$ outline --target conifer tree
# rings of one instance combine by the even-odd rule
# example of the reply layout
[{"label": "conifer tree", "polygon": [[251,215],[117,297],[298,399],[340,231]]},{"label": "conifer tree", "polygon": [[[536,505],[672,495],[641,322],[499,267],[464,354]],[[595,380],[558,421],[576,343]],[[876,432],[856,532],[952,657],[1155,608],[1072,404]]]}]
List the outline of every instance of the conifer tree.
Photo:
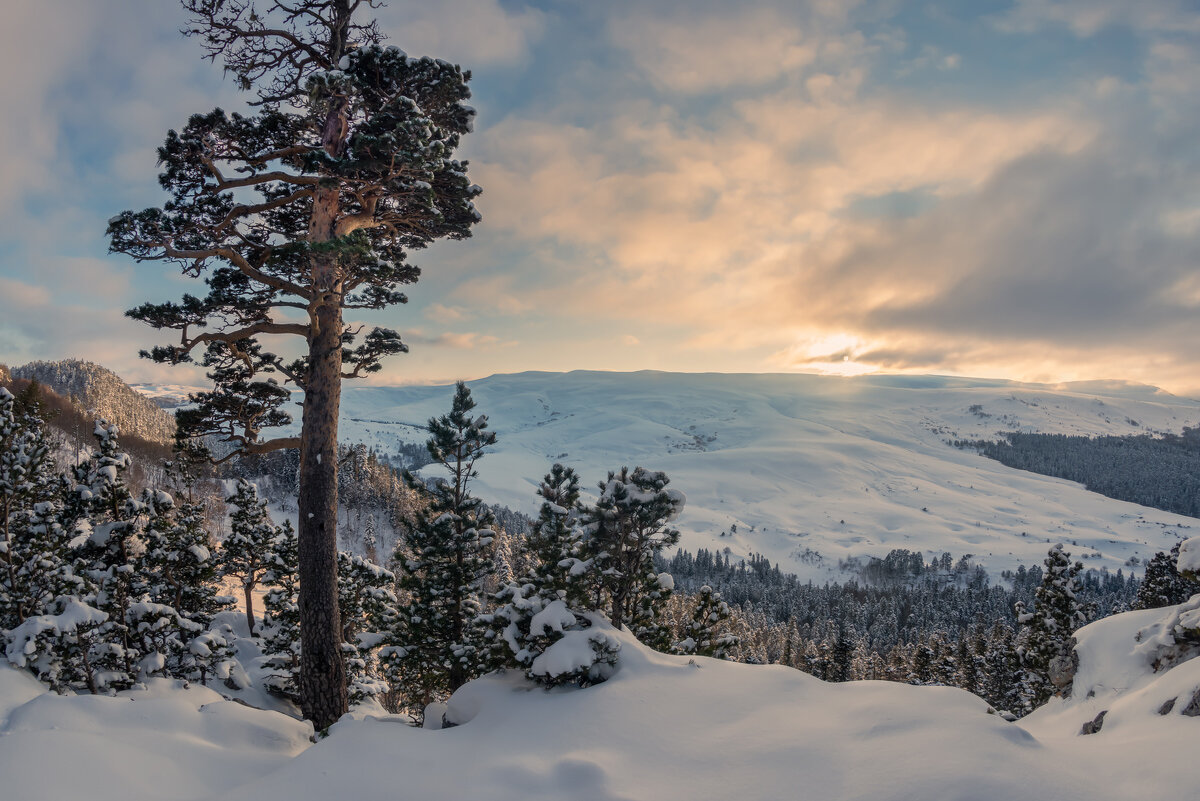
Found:
[{"label": "conifer tree", "polygon": [[581,519],[587,551],[598,579],[595,601],[607,614],[616,629],[628,628],[645,644],[665,650],[671,646],[669,631],[657,621],[658,610],[673,588],[672,576],[655,570],[653,556],[679,541],[679,532],[667,526],[682,510],[685,500],[682,492],[666,489],[670,479],[663,473],[638,467],[631,472],[626,468],[609,473],[606,481],[599,483],[600,495],[596,504],[584,510]]},{"label": "conifer tree", "polygon": [[363,541],[364,552],[368,560],[372,562],[377,562],[377,558],[378,536],[376,530],[376,518],[374,512],[368,515],[364,524]]},{"label": "conifer tree", "polygon": [[190,458],[186,448],[177,449],[175,460],[166,464],[165,472],[179,495],[177,500],[164,492],[146,491],[142,500],[149,516],[143,531],[146,547],[143,565],[148,587],[148,600],[174,611],[177,615],[172,628],[169,614],[158,619],[160,628],[154,632],[177,640],[164,653],[166,674],[180,678],[197,679],[206,684],[210,675],[220,678],[227,678],[233,657],[232,632],[211,629],[214,616],[232,605],[234,599],[220,594],[218,553],[214,552],[208,531],[204,528],[204,508],[191,492],[196,478],[194,458]]},{"label": "conifer tree", "polygon": [[[502,587],[493,597],[495,611],[483,617],[490,629],[487,635],[491,642],[491,664],[497,667],[513,667],[524,670],[527,678],[546,686],[574,683],[582,685],[605,680],[616,661],[621,644],[602,631],[586,631],[592,626],[580,606],[586,601],[586,590],[580,582],[579,560],[580,536],[571,521],[572,511],[579,501],[579,480],[573,469],[556,463],[542,481],[538,491],[543,500],[538,519],[529,538],[528,547],[534,558],[528,573]],[[566,637],[581,637],[587,641],[587,649],[576,649],[572,660],[553,660],[543,655]]]},{"label": "conifer tree", "polygon": [[247,624],[251,636],[255,635],[254,593],[276,556],[276,541],[282,534],[282,529],[272,522],[265,500],[260,499],[255,485],[240,478],[234,494],[225,501],[234,508],[230,518],[230,533],[222,543],[221,562],[223,575],[236,577],[242,586]]},{"label": "conifer tree", "polygon": [[1018,609],[1018,619],[1022,627],[1023,641],[1018,649],[1023,670],[1022,696],[1028,711],[1043,704],[1054,695],[1068,690],[1078,664],[1078,657],[1074,650],[1076,642],[1073,632],[1089,621],[1089,612],[1077,599],[1083,587],[1078,575],[1082,570],[1082,563],[1071,564],[1062,544],[1058,543],[1051,548],[1044,563],[1043,579],[1036,591],[1033,610]]},{"label": "conifer tree", "polygon": [[[702,585],[696,597],[696,605],[690,621],[685,628],[685,639],[675,644],[675,649],[678,653],[705,656],[721,659],[728,658],[730,650],[737,647],[740,638],[726,629],[732,614],[728,604],[709,585]],[[789,661],[785,656],[784,663]]]},{"label": "conifer tree", "polygon": [[1132,605],[1133,609],[1149,609],[1170,606],[1185,602],[1194,594],[1200,591],[1200,583],[1181,575],[1177,568],[1180,544],[1176,543],[1168,553],[1159,552],[1147,562],[1144,578],[1138,589],[1137,595]]},{"label": "conifer tree", "polygon": [[104,686],[119,689],[130,686],[137,680],[139,662],[142,656],[135,643],[135,615],[141,608],[134,608],[148,589],[142,565],[145,549],[141,528],[145,505],[134,498],[125,478],[132,460],[120,447],[117,427],[98,420],[93,431],[99,445],[90,458],[75,469],[76,486],[72,489],[77,503],[66,505],[70,513],[85,515],[70,521],[70,527],[77,534],[87,534],[74,552],[75,572],[87,580],[90,592],[83,600],[107,616],[97,633],[100,641],[91,646],[98,656],[96,663],[103,674]]},{"label": "conifer tree", "polygon": [[339,553],[339,608],[341,616],[343,647],[351,707],[369,698],[381,695],[387,691],[387,685],[378,675],[373,652],[385,638],[385,632],[394,624],[397,602],[394,591],[395,577],[392,573],[366,559],[343,551]]},{"label": "conifer tree", "polygon": [[535,586],[539,595],[549,600],[562,599],[570,606],[580,606],[586,602],[586,591],[576,579],[586,566],[580,564],[582,542],[579,530],[573,523],[572,518],[579,501],[579,478],[573,469],[556,463],[539,486],[538,493],[542,500],[538,518],[528,538],[526,546],[533,557],[532,569],[523,579]]},{"label": "conifer tree", "polygon": [[[110,250],[142,260],[167,261],[207,283],[207,294],[132,309],[129,316],[170,332],[178,343],[155,348],[145,355],[162,363],[200,362],[215,385],[176,417],[188,435],[218,437],[243,454],[299,447],[301,602],[305,648],[301,682],[304,712],[322,730],[347,708],[336,604],[337,428],[342,380],[378,371],[382,358],[407,350],[395,331],[376,327],[365,334],[344,317],[347,312],[385,308],[406,300],[399,288],[416,280],[419,270],[406,262],[407,252],[444,238],[464,239],[480,218],[472,202],[479,192],[453,154],[472,122],[466,71],[439,59],[410,58],[397,48],[384,46],[376,22],[360,18],[373,5],[356,0],[181,0],[190,18],[184,34],[200,38],[207,58],[221,61],[242,89],[255,93],[252,114],[196,113],[160,147],[161,184],[171,197],[161,208],[121,212],[109,223]],[[300,436],[263,438],[272,428],[287,423],[290,393],[285,383],[304,392]],[[287,362],[270,343],[278,338],[300,337],[305,354]],[[299,310],[300,320],[284,317]]]},{"label": "conifer tree", "polygon": [[996,621],[988,635],[984,661],[984,689],[983,696],[999,711],[1019,714],[1023,707],[1020,693],[1021,681],[1021,671],[1013,629],[1002,621]]},{"label": "conifer tree", "polygon": [[271,692],[299,701],[299,675],[301,660],[301,623],[299,605],[298,537],[290,522],[285,521],[274,537],[266,568],[260,579],[269,588],[264,596],[263,643],[264,665],[271,671],[264,683]]},{"label": "conifer tree", "polygon": [[483,583],[495,569],[489,550],[493,535],[494,517],[470,491],[470,481],[477,476],[475,463],[496,440],[496,434],[487,430],[487,416],[471,414],[476,406],[465,383],[458,382],[450,413],[429,419],[427,449],[432,461],[449,472],[449,480],[439,477],[429,486],[411,474],[406,474],[410,487],[423,499],[424,507],[406,533],[404,548],[395,558],[400,569],[399,588],[409,596],[409,603],[400,610],[386,648],[380,652],[394,681],[406,686],[408,696],[422,705],[453,692],[476,675],[485,659],[484,623],[477,619],[481,610],[480,594]]},{"label": "conifer tree", "polygon": [[36,386],[31,384],[32,391],[27,391],[20,400],[5,388],[0,387],[0,631],[16,627],[29,616],[42,614],[46,606],[62,590],[66,539],[58,522],[53,504],[58,486],[53,477],[53,463],[37,399]]}]

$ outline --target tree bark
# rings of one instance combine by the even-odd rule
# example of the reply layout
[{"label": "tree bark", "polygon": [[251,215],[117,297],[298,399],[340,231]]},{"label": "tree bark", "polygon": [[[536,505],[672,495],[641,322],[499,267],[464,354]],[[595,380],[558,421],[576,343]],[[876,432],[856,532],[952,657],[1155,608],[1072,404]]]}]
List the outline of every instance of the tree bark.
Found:
[{"label": "tree bark", "polygon": [[[337,587],[337,442],[342,368],[343,280],[335,254],[314,252],[310,257],[312,273],[312,294],[309,312],[309,360],[302,420],[298,498],[299,599],[301,646],[299,685],[302,711],[318,731],[328,728],[347,710],[348,700],[342,657]],[[319,187],[314,194],[308,241],[317,245],[333,238],[340,203],[337,185]],[[345,100],[332,99],[321,138],[328,154],[338,156],[345,140],[347,124]]]},{"label": "tree bark", "polygon": [[255,624],[253,612],[253,596],[252,591],[254,586],[248,582],[244,584],[244,596],[249,635],[253,637],[255,633]]},{"label": "tree bark", "polygon": [[340,399],[340,309],[327,304],[316,313],[321,325],[310,347],[310,365],[304,404],[299,489],[299,607],[301,630],[300,696],[303,712],[318,731],[332,725],[347,709],[347,693],[340,647],[340,619],[337,594],[336,538],[337,523],[337,428]]}]

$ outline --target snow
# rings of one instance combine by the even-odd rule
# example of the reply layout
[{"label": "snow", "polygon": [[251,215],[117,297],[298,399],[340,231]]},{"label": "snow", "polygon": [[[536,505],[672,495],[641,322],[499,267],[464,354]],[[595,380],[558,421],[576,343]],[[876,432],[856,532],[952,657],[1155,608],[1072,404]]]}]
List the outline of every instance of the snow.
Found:
[{"label": "snow", "polygon": [[373,797],[401,785],[406,797],[429,799],[747,799],[813,798],[890,800],[1030,797],[1031,787],[1041,799],[1117,799],[1089,776],[1085,764],[1058,765],[1057,754],[1021,729],[986,712],[986,703],[960,690],[868,682],[833,686],[784,667],[740,665],[702,658],[688,659],[651,653],[623,632],[608,632],[622,643],[622,663],[611,680],[584,690],[535,690],[516,673],[490,676],[467,685],[450,700],[445,717],[456,726],[438,731],[412,729],[386,718],[342,721],[329,737],[274,774],[227,793],[226,801],[259,801]]},{"label": "snow", "polygon": [[71,797],[96,801],[181,800],[216,796],[282,766],[307,746],[312,727],[276,713],[252,709],[222,698],[216,691],[196,686],[183,690],[174,682],[153,679],[146,688],[122,693],[118,697],[98,696],[61,697],[47,692],[31,677],[16,668],[0,667],[0,796],[15,801],[60,801]]},{"label": "snow", "polygon": [[1192,537],[1185,541],[1181,544],[1177,564],[1177,568],[1180,573],[1190,572],[1195,573],[1200,573],[1200,537]]},{"label": "snow", "polygon": [[[1179,607],[1134,611],[1100,620],[1076,632],[1080,662],[1070,698],[1054,700],[1020,721],[1019,725],[1074,764],[1086,764],[1094,777],[1105,787],[1105,798],[1188,798],[1196,795],[1193,765],[1199,719],[1181,714],[1200,689],[1200,659],[1191,659],[1166,670],[1154,671],[1150,664],[1150,643],[1170,620],[1177,619],[1190,602]],[[1093,735],[1080,736],[1081,725],[1094,719],[1105,711],[1101,730]]]},{"label": "snow", "polygon": [[[484,499],[536,516],[540,503],[536,484],[556,460],[577,470],[587,493],[611,470],[639,465],[669,475],[669,490],[687,494],[686,507],[672,525],[682,531],[681,548],[728,549],[733,560],[756,552],[807,580],[842,580],[839,559],[885,555],[892,549],[972,555],[992,573],[1041,563],[1050,544],[1060,542],[1089,568],[1129,569],[1130,558],[1147,559],[1186,537],[1196,520],[1098,496],[1074,483],[1012,469],[973,453],[952,448],[946,440],[994,438],[1011,429],[1093,435],[1175,431],[1200,422],[1200,403],[1147,387],[1109,382],[1054,386],[981,379],[937,377],[613,373],[581,372],[499,375],[469,383],[472,394],[499,440],[478,463],[474,491]],[[343,442],[362,442],[385,454],[394,452],[397,441],[424,443],[425,421],[448,410],[454,387],[371,387],[346,384],[339,432]]]},{"label": "snow", "polygon": [[[1081,663],[1071,699],[1057,700],[1014,725],[989,712],[985,702],[959,689],[872,682],[829,684],[782,666],[756,666],[658,654],[599,621],[587,631],[569,632],[560,658],[591,654],[585,637],[600,635],[620,643],[620,662],[608,681],[586,688],[538,689],[514,671],[492,674],[465,685],[444,708],[430,710],[431,727],[416,730],[405,717],[365,713],[344,717],[317,745],[310,745],[311,727],[292,718],[225,700],[213,689],[160,680],[116,696],[58,697],[16,668],[0,667],[0,771],[5,799],[221,799],[225,801],[316,801],[331,798],[378,798],[391,794],[424,799],[741,799],[820,798],[832,801],[1026,798],[1101,801],[1135,798],[1185,798],[1194,796],[1192,761],[1198,719],[1179,714],[1200,686],[1200,658],[1155,674],[1137,652],[1135,633],[1178,611],[1162,609],[1116,615],[1078,632]],[[1107,711],[1101,732],[1080,737],[1080,726]],[[441,713],[454,726],[440,730]],[[1173,698],[1170,714],[1158,713]]]}]

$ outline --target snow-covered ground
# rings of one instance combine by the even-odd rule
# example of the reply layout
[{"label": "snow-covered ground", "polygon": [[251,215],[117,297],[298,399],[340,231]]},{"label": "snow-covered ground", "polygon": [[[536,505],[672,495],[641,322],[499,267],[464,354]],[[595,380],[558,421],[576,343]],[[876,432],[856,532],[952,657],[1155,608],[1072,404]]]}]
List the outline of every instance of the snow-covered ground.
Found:
[{"label": "snow-covered ground", "polygon": [[[1165,432],[1200,423],[1200,402],[1179,398],[1143,385],[1097,382],[1052,387],[995,380],[908,376],[832,377],[828,376],[573,372],[500,375],[470,383],[479,411],[488,415],[500,442],[480,463],[477,493],[487,500],[535,514],[535,486],[555,460],[576,468],[589,490],[611,469],[639,465],[666,472],[689,500],[679,523],[683,548],[729,549],[734,558],[760,552],[786,569],[820,581],[833,577],[839,558],[886,555],[893,547],[932,553],[972,554],[992,571],[1042,563],[1048,544],[1060,541],[1089,567],[1119,569],[1133,556],[1144,559],[1193,533],[1197,520],[1101,497],[1073,483],[1019,471],[946,444],[946,440],[992,438],[1011,430],[1089,434]],[[366,442],[384,453],[394,452],[397,441],[423,443],[425,421],[448,410],[453,387],[363,387],[347,383],[342,404],[342,442]]]},{"label": "snow-covered ground", "polygon": [[[1156,673],[1151,667],[1156,636],[1160,639],[1164,624],[1172,620],[1180,606],[1124,613],[1092,623],[1076,633],[1081,664],[1069,699],[1055,699],[1019,722],[1021,726],[1072,764],[1086,764],[1091,775],[1105,787],[1108,798],[1194,798],[1200,795],[1200,776],[1195,768],[1196,744],[1200,735],[1200,717],[1195,717],[1196,708],[1184,713],[1200,691],[1200,659],[1193,659]],[[1100,731],[1081,737],[1081,726],[1104,712]]]},{"label": "snow-covered ground", "polygon": [[[315,746],[306,742],[312,729],[285,716],[238,705],[205,688],[181,689],[165,681],[112,697],[59,697],[46,694],[34,680],[14,668],[0,667],[0,797],[17,801],[60,799],[221,799],[225,801],[314,801],[331,798],[510,799],[645,799],[649,801],[808,798],[836,800],[1086,799],[1090,801],[1195,797],[1195,771],[1191,760],[1200,720],[1179,713],[1200,684],[1200,659],[1154,675],[1133,641],[1134,633],[1174,610],[1157,610],[1108,618],[1080,632],[1082,662],[1073,700],[1057,701],[1015,725],[988,713],[986,703],[959,689],[872,682],[828,684],[786,667],[746,665],[655,654],[622,634],[622,660],[615,677],[588,689],[536,690],[514,674],[488,676],[469,684],[451,699],[447,717],[461,725],[439,731],[410,728],[401,717],[345,719]],[[1081,737],[1079,727],[1105,708],[1109,711],[1100,733]],[[1168,697],[1180,698],[1170,714],[1158,714]]]}]

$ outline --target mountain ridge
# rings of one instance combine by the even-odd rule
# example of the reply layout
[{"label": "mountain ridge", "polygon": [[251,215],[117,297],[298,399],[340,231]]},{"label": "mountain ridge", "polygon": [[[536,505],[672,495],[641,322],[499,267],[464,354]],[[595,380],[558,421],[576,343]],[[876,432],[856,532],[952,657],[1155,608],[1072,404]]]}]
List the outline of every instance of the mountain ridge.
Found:
[{"label": "mountain ridge", "polygon": [[174,440],[175,422],[173,417],[134,389],[110,369],[92,362],[75,359],[65,359],[57,361],[33,361],[18,367],[11,368],[11,375],[16,378],[34,380],[75,401],[125,432],[159,444],[169,444]]}]

